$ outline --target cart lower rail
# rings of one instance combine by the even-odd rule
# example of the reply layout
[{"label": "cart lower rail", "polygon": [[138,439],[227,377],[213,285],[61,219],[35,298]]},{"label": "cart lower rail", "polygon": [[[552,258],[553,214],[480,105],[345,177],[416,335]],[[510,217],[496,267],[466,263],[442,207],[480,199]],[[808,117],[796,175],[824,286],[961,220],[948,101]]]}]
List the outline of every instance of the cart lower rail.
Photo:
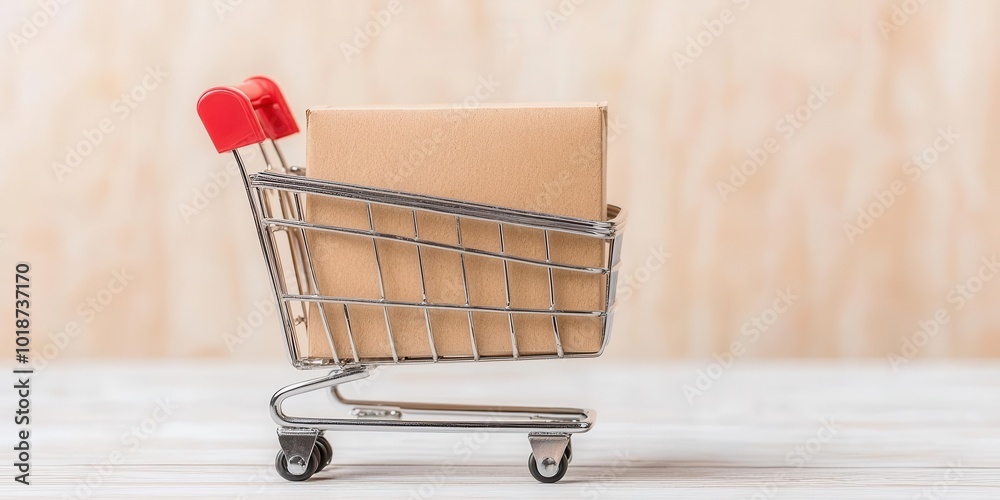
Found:
[{"label": "cart lower rail", "polygon": [[[589,431],[596,417],[593,410],[572,408],[470,405],[353,400],[342,397],[338,389],[339,385],[367,378],[376,367],[361,365],[335,370],[326,376],[290,385],[275,393],[270,402],[271,418],[280,426],[277,432],[280,448],[275,463],[276,470],[283,478],[293,481],[306,480],[330,464],[333,449],[322,433],[327,430],[382,431],[406,430],[434,432],[527,432],[532,452],[527,463],[532,476],[542,482],[556,482],[564,476],[572,459],[571,434]],[[288,416],[282,411],[282,404],[288,398],[319,390],[328,390],[333,399],[342,404],[354,407],[351,418],[333,419]],[[422,420],[407,420],[403,417],[410,414],[430,415],[442,418]],[[442,417],[468,417],[460,419],[446,419]]]}]

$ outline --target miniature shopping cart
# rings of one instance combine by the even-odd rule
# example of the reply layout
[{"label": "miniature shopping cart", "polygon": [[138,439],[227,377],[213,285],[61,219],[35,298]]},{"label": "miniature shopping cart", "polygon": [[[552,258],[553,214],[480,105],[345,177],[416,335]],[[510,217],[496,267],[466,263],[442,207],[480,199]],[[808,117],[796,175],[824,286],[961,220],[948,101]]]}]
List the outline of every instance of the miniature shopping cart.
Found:
[{"label": "miniature shopping cart", "polygon": [[[235,87],[215,87],[202,94],[196,109],[218,152],[232,151],[241,172],[288,347],[289,360],[298,369],[333,369],[328,375],[282,388],[270,400],[270,416],[279,427],[277,432],[280,449],[274,462],[279,475],[290,481],[306,480],[330,463],[332,449],[323,432],[345,430],[370,431],[527,432],[531,450],[528,463],[531,474],[540,482],[554,483],[563,477],[572,458],[570,435],[590,430],[596,418],[593,409],[484,406],[345,400],[337,386],[369,377],[377,365],[417,362],[488,361],[599,356],[606,345],[611,331],[625,211],[608,205],[607,220],[593,221],[498,207],[307,178],[304,169],[289,166],[274,141],[299,131],[279,88],[268,78],[254,77]],[[463,276],[466,295],[465,305],[431,303],[426,297],[418,303],[388,300],[383,289],[381,300],[324,295],[317,285],[317,269],[323,263],[313,262],[308,235],[313,231],[349,235],[370,240],[381,280],[382,266],[377,253],[379,240],[454,253],[536,266],[548,269],[550,307],[533,309],[510,307],[487,307],[470,304],[463,260]],[[519,354],[515,344],[509,356],[481,356],[475,352],[475,332],[471,356],[432,356],[429,360],[400,357],[392,346],[392,358],[371,360],[357,355],[338,358],[323,304],[344,308],[352,349],[354,342],[347,306],[436,310],[467,311],[470,319],[475,311],[506,315],[513,325],[513,315],[543,315],[550,318],[558,350],[553,354]],[[366,203],[370,215],[372,205],[395,207],[416,213],[431,213],[455,218],[459,244],[449,245],[375,231],[374,223],[366,230],[307,222],[303,207],[317,196]],[[460,219],[495,222],[502,238],[504,226],[517,226],[542,231],[545,236],[546,259],[533,259],[462,246]],[[603,300],[600,310],[557,310],[553,289],[553,271],[602,275]],[[549,258],[549,232],[588,237],[604,243],[603,267],[590,267],[557,263]],[[556,317],[592,317],[601,320],[600,351],[581,355],[562,351]],[[320,418],[288,416],[281,407],[287,398],[324,389],[340,403],[353,406],[352,418]],[[333,352],[329,359],[304,356],[300,351],[301,329],[314,320],[322,322]],[[241,147],[261,153],[266,170],[250,174]],[[431,415],[438,419],[408,420],[404,415]],[[433,351],[433,333],[429,320],[426,327]]]}]

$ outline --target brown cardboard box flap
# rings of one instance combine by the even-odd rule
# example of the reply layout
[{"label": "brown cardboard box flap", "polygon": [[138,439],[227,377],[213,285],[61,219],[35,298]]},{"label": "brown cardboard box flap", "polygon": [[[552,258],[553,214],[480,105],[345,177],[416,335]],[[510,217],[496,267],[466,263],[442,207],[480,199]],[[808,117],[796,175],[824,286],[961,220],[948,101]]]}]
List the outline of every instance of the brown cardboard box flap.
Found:
[{"label": "brown cardboard box flap", "polygon": [[[312,109],[307,112],[307,172],[320,179],[593,220],[605,219],[606,108],[603,104],[511,106],[475,108],[354,109]],[[327,232],[308,233],[320,294],[345,297],[393,300],[437,304],[505,306],[509,295],[511,307],[548,309],[554,295],[556,309],[601,310],[607,277],[555,270],[551,296],[547,268],[505,261],[401,243]],[[339,358],[353,359],[348,326],[360,359],[391,360],[393,346],[400,358],[429,358],[434,351],[440,356],[471,356],[473,339],[480,356],[511,356],[515,343],[519,354],[555,354],[556,340],[552,316],[446,310],[326,304],[324,309]],[[306,205],[307,221],[377,231],[454,245],[493,251],[503,250],[509,254],[545,260],[545,234],[539,230],[480,221],[377,205],[362,202],[312,197]],[[579,236],[549,232],[551,261],[601,267],[605,251],[603,242]],[[602,347],[601,318],[559,317],[556,326],[566,353],[595,353]],[[310,312],[307,357],[331,358],[326,332],[314,305]]]}]

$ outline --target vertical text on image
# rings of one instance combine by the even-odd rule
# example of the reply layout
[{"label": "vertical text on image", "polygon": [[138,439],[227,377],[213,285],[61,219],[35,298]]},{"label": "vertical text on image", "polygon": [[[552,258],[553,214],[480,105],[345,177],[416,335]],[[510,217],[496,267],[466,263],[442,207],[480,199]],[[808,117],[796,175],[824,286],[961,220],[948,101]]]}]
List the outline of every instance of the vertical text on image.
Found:
[{"label": "vertical text on image", "polygon": [[[30,444],[32,435],[30,426],[31,408],[31,382],[33,370],[29,368],[20,368],[16,364],[13,373],[16,381],[13,385],[15,397],[13,422],[16,426],[13,450],[15,454],[13,465],[16,471],[13,475],[14,481],[26,485],[30,484],[31,455],[32,451]],[[15,265],[14,282],[14,294],[15,360],[21,365],[29,364],[31,352],[31,324],[33,320],[31,316],[31,285],[30,276],[31,266],[24,261]]]}]

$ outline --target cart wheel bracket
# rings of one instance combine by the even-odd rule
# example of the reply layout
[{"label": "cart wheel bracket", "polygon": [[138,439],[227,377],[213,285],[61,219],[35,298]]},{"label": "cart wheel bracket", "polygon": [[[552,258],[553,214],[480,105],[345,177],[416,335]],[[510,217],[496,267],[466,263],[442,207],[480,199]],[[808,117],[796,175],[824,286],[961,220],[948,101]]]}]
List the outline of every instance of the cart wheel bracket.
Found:
[{"label": "cart wheel bracket", "polygon": [[531,433],[528,438],[537,467],[537,472],[544,477],[553,477],[559,472],[560,466],[560,461],[564,459],[564,454],[570,444],[570,434],[541,434]]},{"label": "cart wheel bracket", "polygon": [[299,475],[303,474],[307,471],[311,455],[314,447],[319,436],[319,430],[306,428],[279,428],[277,432],[279,444],[286,457],[288,471],[295,475]]}]

